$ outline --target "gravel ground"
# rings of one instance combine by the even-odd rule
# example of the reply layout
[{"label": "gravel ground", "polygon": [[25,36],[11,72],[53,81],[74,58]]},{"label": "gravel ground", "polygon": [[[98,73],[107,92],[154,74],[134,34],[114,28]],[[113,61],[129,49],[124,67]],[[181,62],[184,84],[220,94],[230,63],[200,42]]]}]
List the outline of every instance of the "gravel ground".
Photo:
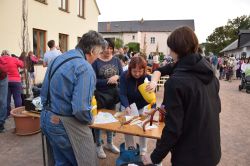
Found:
[{"label": "gravel ground", "polygon": [[[221,133],[222,153],[222,157],[219,166],[246,166],[250,165],[250,104],[250,94],[246,94],[246,91],[239,92],[238,90],[239,80],[234,80],[231,83],[226,81],[220,81],[221,85],[220,95],[222,103],[221,122]],[[15,127],[13,118],[9,118],[6,123],[7,130],[3,133],[0,134],[0,156],[1,166],[24,166],[22,165],[42,166],[43,164],[42,158],[41,139],[41,135],[39,134],[34,135],[30,136],[18,136],[14,134],[14,129]],[[100,166],[111,166],[115,165],[115,161],[118,156],[107,152],[107,159],[100,160]],[[123,141],[123,135],[117,133],[114,139],[115,145],[120,145]],[[155,140],[150,139],[148,144],[149,152],[153,150],[155,144]],[[170,166],[170,154],[163,160],[163,166]],[[161,101],[163,90],[161,89],[157,93],[159,101]],[[102,136],[106,139],[106,135]]]}]

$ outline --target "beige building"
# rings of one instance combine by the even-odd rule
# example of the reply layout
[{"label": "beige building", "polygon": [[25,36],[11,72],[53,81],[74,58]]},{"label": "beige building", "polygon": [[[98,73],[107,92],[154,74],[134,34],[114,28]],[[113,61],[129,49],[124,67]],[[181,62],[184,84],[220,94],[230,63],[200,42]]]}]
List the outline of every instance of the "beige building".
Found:
[{"label": "beige building", "polygon": [[[98,17],[100,13],[97,4],[95,0],[0,0],[0,18],[1,22],[0,31],[0,51],[6,49],[18,56],[22,53],[22,31],[24,30],[23,25],[25,25],[22,20],[23,13],[25,12],[27,29],[26,33],[28,46],[28,50],[32,50],[41,60],[43,58],[43,54],[48,50],[47,42],[53,39],[60,47],[62,52],[69,50],[74,48],[82,34],[90,30],[98,30]],[[35,65],[35,74],[38,82],[42,82],[46,69],[41,66],[43,65]],[[25,10],[22,9],[24,4]]]},{"label": "beige building", "polygon": [[168,55],[170,51],[168,47],[167,46],[167,39],[173,30],[179,27],[184,26],[188,26],[194,30],[194,20],[142,20],[144,19],[137,21],[123,21],[103,22],[99,22],[98,25],[98,31],[103,34],[104,38],[119,38],[123,40],[124,44],[125,45],[129,43],[130,42],[136,42],[140,44],[140,49],[142,50],[146,49],[146,55],[148,55],[152,52],[156,52],[156,48],[158,47],[158,51],[163,53],[164,55]]}]

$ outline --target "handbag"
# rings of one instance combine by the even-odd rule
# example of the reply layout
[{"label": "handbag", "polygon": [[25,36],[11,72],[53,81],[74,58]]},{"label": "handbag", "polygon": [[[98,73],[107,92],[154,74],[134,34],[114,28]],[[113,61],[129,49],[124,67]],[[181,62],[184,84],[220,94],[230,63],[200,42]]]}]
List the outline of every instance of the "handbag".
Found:
[{"label": "handbag", "polygon": [[105,108],[109,108],[109,107],[118,103],[119,103],[120,99],[119,98],[119,91],[118,87],[114,87],[104,90],[95,90],[95,92],[94,92],[97,102],[97,108],[100,109]]},{"label": "handbag", "polygon": [[126,166],[126,165],[134,163],[135,164],[139,165],[143,165],[140,154],[139,144],[138,146],[138,143],[136,149],[132,150],[126,150],[125,147],[125,143],[122,143],[120,146],[120,155],[117,159],[116,162],[116,166]]}]

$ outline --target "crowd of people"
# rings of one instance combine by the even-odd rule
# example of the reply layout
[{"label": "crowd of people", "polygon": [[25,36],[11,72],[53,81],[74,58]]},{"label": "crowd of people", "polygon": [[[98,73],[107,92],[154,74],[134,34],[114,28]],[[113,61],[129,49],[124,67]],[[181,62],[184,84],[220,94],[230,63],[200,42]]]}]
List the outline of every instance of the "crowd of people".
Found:
[{"label": "crowd of people", "polygon": [[[163,104],[167,111],[165,122],[166,124],[161,139],[157,141],[156,147],[151,155],[147,155],[147,140],[144,138],[139,138],[140,151],[142,156],[142,160],[144,164],[159,164],[163,159],[171,150],[172,156],[172,164],[177,165],[216,165],[220,159],[219,115],[220,111],[219,82],[215,75],[211,64],[206,61],[202,56],[198,54],[198,41],[193,31],[187,27],[183,27],[175,30],[168,38],[168,45],[171,50],[170,55],[175,63],[166,63],[166,65],[155,70],[151,78],[147,73],[147,62],[143,57],[137,54],[133,56],[125,55],[122,51],[115,54],[114,46],[111,40],[103,39],[99,33],[91,31],[83,35],[75,50],[69,51],[53,60],[51,65],[48,67],[42,89],[42,99],[44,107],[41,116],[41,126],[44,133],[52,146],[56,163],[77,165],[96,165],[96,156],[103,159],[107,157],[102,146],[103,142],[100,135],[101,130],[95,130],[93,139],[93,135],[87,125],[93,123],[93,118],[90,113],[91,108],[90,101],[94,93],[97,100],[97,104],[99,108],[117,109],[115,105],[120,100],[121,105],[119,109],[129,114],[130,110],[130,104],[135,103],[140,111],[147,103],[143,98],[137,88],[143,81],[145,77],[151,80],[147,88],[148,91],[154,91],[159,77],[166,74],[170,75],[170,79],[166,83],[164,95]],[[119,149],[114,145],[112,139],[115,133],[107,132],[107,144],[103,147],[114,153],[119,153]],[[136,142],[133,137],[125,134],[124,139],[127,150],[134,150]],[[186,41],[178,40],[180,35],[185,37]],[[191,44],[183,48],[183,42]],[[93,159],[91,163],[85,158]],[[82,61],[71,59],[82,58]],[[88,140],[88,144],[84,144],[85,141]],[[61,139],[64,141],[55,141]],[[71,63],[67,63],[70,59]],[[127,65],[127,69],[123,67]],[[96,84],[96,92],[94,87]],[[80,156],[78,152],[82,152]]]},{"label": "crowd of people", "polygon": [[[33,93],[32,92],[32,87],[36,84],[35,79],[36,81],[35,74],[35,69],[34,65],[39,62],[38,56],[34,55],[33,51],[26,52],[22,52],[19,57],[14,54],[12,54],[7,50],[3,50],[1,54],[0,61],[0,74],[1,90],[0,103],[1,107],[0,118],[0,132],[4,132],[4,125],[5,121],[10,115],[12,99],[13,97],[14,107],[16,108],[24,105],[24,100],[29,97],[32,98]],[[45,53],[43,61],[43,66],[45,67],[57,56],[62,54],[56,45],[54,40],[51,40],[47,43],[50,50]]]},{"label": "crowd of people", "polygon": [[213,67],[214,71],[220,80],[225,80],[231,82],[233,81],[231,80],[236,80],[241,79],[243,74],[244,74],[246,69],[248,69],[248,65],[249,63],[250,57],[246,58],[246,57],[237,58],[236,59],[234,55],[228,56],[219,57],[215,55],[210,56],[212,57],[207,57],[207,59],[211,64]]},{"label": "crowd of people", "polygon": [[28,74],[31,79],[31,75],[32,71],[30,70],[26,71],[25,73],[24,69],[27,65],[29,69],[33,68],[31,66],[33,62],[30,58],[32,56],[33,56],[31,51],[29,56],[28,55],[26,60],[26,53],[24,52],[21,54],[19,58],[13,54],[11,55],[8,50],[3,50],[1,54],[0,61],[0,73],[1,80],[0,78],[1,85],[1,96],[0,101],[1,99],[0,105],[1,109],[0,110],[1,113],[0,118],[1,119],[0,124],[0,131],[1,133],[4,129],[4,125],[5,121],[9,115],[10,117],[11,105],[11,98],[13,98],[15,107],[20,107],[23,103],[23,99],[25,94],[25,90],[27,82],[24,75]]},{"label": "crowd of people", "polygon": [[[101,130],[91,130],[88,125],[93,123],[94,119],[91,113],[91,99],[95,95],[98,109],[104,108],[119,111],[124,111],[126,115],[130,115],[131,109],[131,104],[135,104],[141,114],[144,107],[148,104],[137,89],[143,82],[146,77],[149,81],[145,91],[155,91],[157,83],[161,76],[166,75],[170,76],[164,87],[164,94],[162,105],[167,111],[164,121],[165,125],[161,137],[157,142],[152,154],[148,154],[147,147],[147,138],[139,137],[140,155],[144,164],[160,164],[165,157],[171,152],[171,163],[176,166],[182,165],[191,166],[195,165],[214,166],[218,164],[221,156],[219,115],[221,110],[219,91],[219,81],[216,76],[217,67],[212,57],[210,62],[200,55],[198,39],[192,29],[188,27],[181,27],[173,31],[166,41],[171,53],[164,58],[165,62],[163,66],[159,66],[159,59],[158,55],[151,56],[148,61],[138,53],[129,53],[128,46],[115,50],[113,40],[103,38],[101,34],[95,31],[90,31],[84,34],[74,49],[61,54],[53,40],[48,42],[49,51],[45,52],[43,64],[47,69],[41,90],[41,97],[43,108],[41,115],[41,130],[48,140],[49,144],[52,148],[55,165],[85,165],[94,166],[98,165],[97,157],[103,159],[107,158],[104,149],[116,154],[120,152],[113,142],[114,133],[107,131],[107,143],[103,146],[104,142],[101,136]],[[22,69],[27,67],[30,80],[35,85],[34,70],[34,64],[37,60],[32,52],[22,54],[19,59],[11,57],[8,51],[3,51],[0,60],[0,110],[0,129],[4,129],[4,121],[7,116],[2,110],[10,110],[10,96],[13,95],[16,107],[21,106],[22,102],[21,96],[22,92]],[[128,151],[136,148],[136,142],[134,136],[124,135],[125,146]],[[153,67],[153,74],[147,72],[148,67]],[[222,62],[217,59],[217,64],[225,64],[225,60]]]}]

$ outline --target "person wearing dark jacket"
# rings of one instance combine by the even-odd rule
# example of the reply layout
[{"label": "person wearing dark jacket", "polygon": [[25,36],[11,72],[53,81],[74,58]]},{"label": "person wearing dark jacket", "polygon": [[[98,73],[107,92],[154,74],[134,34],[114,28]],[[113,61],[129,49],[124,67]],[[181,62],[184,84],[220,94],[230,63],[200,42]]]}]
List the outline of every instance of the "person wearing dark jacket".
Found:
[{"label": "person wearing dark jacket", "polygon": [[[129,69],[121,74],[120,83],[119,89],[120,87],[120,91],[119,98],[120,96],[121,105],[126,109],[130,109],[130,105],[134,103],[135,103],[139,111],[141,109],[148,104],[142,96],[137,87],[143,83],[146,77],[149,80],[151,80],[151,76],[146,73],[146,64],[145,60],[141,57],[140,56],[138,57],[131,58],[131,61],[129,65]],[[127,110],[125,111],[129,112],[131,111]]]},{"label": "person wearing dark jacket", "polygon": [[198,40],[192,29],[188,27],[181,27],[172,32],[167,41],[167,43],[170,49],[170,53],[175,62],[173,73],[163,87],[165,87],[163,103],[167,112],[165,119],[165,126],[162,132],[161,139],[157,141],[156,146],[151,155],[145,155],[142,159],[145,165],[153,163],[156,164],[161,162],[170,151],[171,153],[171,161],[173,166],[214,166],[219,163],[221,156],[220,133],[219,115],[221,111],[221,104],[219,94],[219,82],[213,72],[211,65],[202,56],[197,53],[198,47]]},{"label": "person wearing dark jacket", "polygon": [[173,69],[174,70],[175,63],[171,62],[173,63],[170,63],[158,68],[153,71],[151,80],[147,86],[146,87],[146,91],[151,92],[155,91],[155,90],[157,86],[157,82],[160,80],[161,76],[169,75],[170,77],[173,73]]},{"label": "person wearing dark jacket", "polygon": [[[104,39],[107,43],[107,48],[105,48],[102,54],[96,59],[92,65],[93,68],[95,72],[97,80],[96,87],[95,95],[97,102],[97,109],[108,109],[115,110],[115,106],[119,101],[119,95],[118,97],[119,91],[118,86],[120,74],[123,72],[120,60],[118,58],[114,57],[113,58],[114,46],[114,42],[110,39]],[[106,154],[103,149],[101,135],[102,137],[102,131],[99,129],[95,129],[94,132],[95,134],[96,150],[98,158],[104,159],[106,158]],[[107,137],[107,144],[103,146],[105,147],[104,148],[112,152],[113,153],[117,154],[120,152],[118,148],[113,144],[113,133],[110,131],[106,131]]]},{"label": "person wearing dark jacket", "polygon": [[[127,71],[126,71],[121,75],[120,82],[120,93],[119,95],[121,103],[121,110],[126,112],[127,115],[131,115],[131,104],[135,104],[137,108],[140,115],[143,114],[143,108],[149,104],[145,101],[145,100],[141,94],[138,89],[138,86],[144,83],[145,78],[149,80],[151,80],[151,76],[146,73],[146,69],[147,65],[146,60],[144,59],[140,56],[136,57],[132,57]],[[136,144],[135,141],[134,136],[128,135],[125,134],[125,145],[126,149],[132,149],[136,148]],[[147,139],[144,137],[139,137],[140,153],[140,155],[144,155],[147,151]]]}]

